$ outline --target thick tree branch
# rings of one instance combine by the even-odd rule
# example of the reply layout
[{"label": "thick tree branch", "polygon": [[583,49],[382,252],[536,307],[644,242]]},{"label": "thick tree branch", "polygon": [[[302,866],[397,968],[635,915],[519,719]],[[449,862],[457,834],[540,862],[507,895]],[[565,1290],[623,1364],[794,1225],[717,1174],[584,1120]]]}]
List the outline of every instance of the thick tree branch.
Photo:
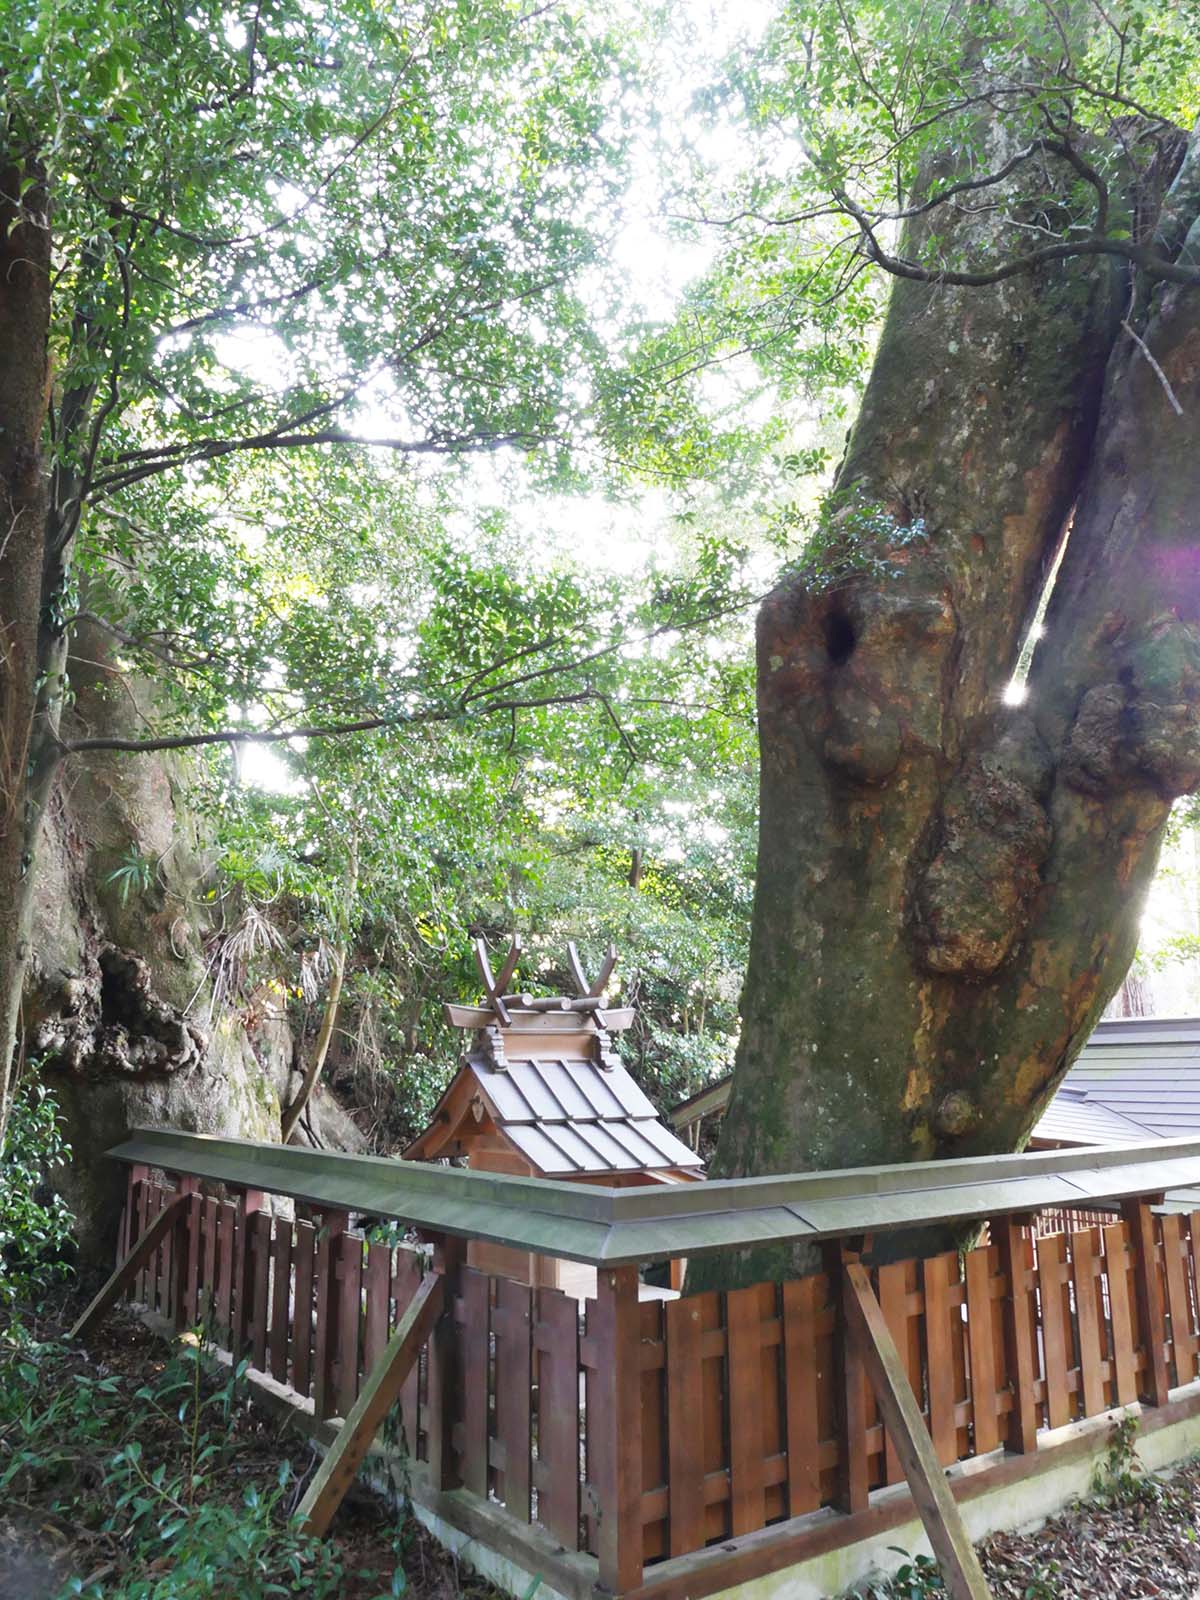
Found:
[{"label": "thick tree branch", "polygon": [[146,462],[122,472],[114,472],[97,482],[93,499],[103,498],[146,478],[168,470],[233,454],[259,450],[290,450],[326,445],[352,445],[414,455],[449,455],[467,452],[490,452],[513,446],[528,448],[551,441],[552,436],[517,431],[489,434],[432,436],[421,439],[381,438],[358,434],[339,428],[329,428],[306,433],[268,433],[231,440],[209,440],[201,447],[181,449],[179,453]]},{"label": "thick tree branch", "polygon": [[[225,729],[193,734],[166,735],[143,739],[104,737],[58,740],[56,753],[59,759],[79,754],[107,751],[140,754],[158,753],[222,745],[277,744],[297,739],[336,737],[391,728],[414,727],[462,720],[468,713],[462,705],[380,715],[343,722],[305,724],[282,729]],[[590,689],[523,699],[501,699],[471,706],[470,716],[482,717],[550,707],[590,703],[600,704],[617,728],[623,742],[636,755],[636,750],[616,716],[609,697],[600,690]]]},{"label": "thick tree branch", "polygon": [[1126,260],[1155,280],[1191,287],[1200,287],[1200,267],[1167,260],[1149,249],[1130,240],[1090,235],[1082,239],[1044,246],[988,269],[959,270],[946,267],[927,267],[885,250],[874,231],[877,224],[844,193],[839,198],[861,227],[863,252],[870,260],[893,276],[917,282],[959,287],[987,287],[1030,272],[1043,265],[1066,260],[1114,256]]}]

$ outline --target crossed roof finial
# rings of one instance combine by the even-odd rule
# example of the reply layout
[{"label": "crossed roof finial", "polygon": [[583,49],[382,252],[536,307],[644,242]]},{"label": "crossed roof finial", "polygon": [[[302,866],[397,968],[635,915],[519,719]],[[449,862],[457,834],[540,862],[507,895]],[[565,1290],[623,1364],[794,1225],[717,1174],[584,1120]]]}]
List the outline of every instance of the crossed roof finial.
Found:
[{"label": "crossed roof finial", "polygon": [[575,943],[571,940],[567,946],[568,965],[577,992],[574,997],[536,997],[530,994],[508,993],[508,987],[515,975],[522,948],[520,936],[514,933],[499,976],[493,973],[485,940],[478,936],[474,942],[476,961],[487,999],[501,1025],[506,1027],[511,1021],[511,1008],[527,1011],[595,1011],[600,1009],[604,993],[616,964],[616,948],[610,943],[596,980],[590,982],[584,971]]}]

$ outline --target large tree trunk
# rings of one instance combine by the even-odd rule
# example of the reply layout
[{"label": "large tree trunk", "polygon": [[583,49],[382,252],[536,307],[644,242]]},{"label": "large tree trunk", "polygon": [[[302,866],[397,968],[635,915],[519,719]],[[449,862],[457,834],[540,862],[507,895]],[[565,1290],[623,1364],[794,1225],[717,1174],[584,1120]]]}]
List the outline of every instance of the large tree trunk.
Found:
[{"label": "large tree trunk", "polygon": [[[979,289],[897,282],[872,375],[828,511],[825,547],[765,603],[759,619],[759,708],[762,751],[759,866],[741,1045],[715,1169],[721,1175],[831,1168],[1018,1149],[1127,969],[1169,805],[1200,777],[1200,556],[1200,440],[1200,290],[1161,287],[1137,312],[1140,344],[1126,327],[1131,285],[1110,264],[1073,262]],[[1004,694],[1069,520],[1071,529],[1023,705],[1006,706]],[[1197,138],[1163,212],[1162,235],[1172,253],[1195,246]],[[759,1251],[705,1274],[707,1281],[781,1273],[798,1264],[783,1251]],[[976,213],[957,220],[977,256],[991,224]]]},{"label": "large tree trunk", "polygon": [[0,151],[0,1150],[3,1143],[24,976],[28,964],[34,857],[48,775],[39,720],[39,694],[43,573],[48,490],[42,447],[49,391],[50,235],[45,191],[26,162]]}]

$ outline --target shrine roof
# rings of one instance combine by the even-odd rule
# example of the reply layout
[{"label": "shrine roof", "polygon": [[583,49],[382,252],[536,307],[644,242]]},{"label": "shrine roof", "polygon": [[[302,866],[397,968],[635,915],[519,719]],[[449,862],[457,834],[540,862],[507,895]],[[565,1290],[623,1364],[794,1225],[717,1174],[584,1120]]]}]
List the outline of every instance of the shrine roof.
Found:
[{"label": "shrine roof", "polygon": [[[541,1036],[506,1033],[501,1041],[494,1029],[483,1029],[436,1109],[427,1129],[405,1152],[406,1159],[426,1158],[457,1133],[477,1100],[494,1126],[538,1171],[548,1176],[575,1177],[681,1168],[699,1175],[702,1165],[699,1155],[662,1124],[653,1105],[612,1050],[594,1033],[564,1034],[543,1029]],[[545,1051],[531,1048],[544,1040]]]},{"label": "shrine roof", "polygon": [[611,945],[596,979],[587,978],[574,943],[567,946],[568,964],[576,991],[572,996],[509,992],[522,946],[515,936],[498,976],[494,975],[483,939],[476,939],[476,955],[485,996],[483,1005],[448,1004],[444,1010],[451,1025],[473,1034],[472,1042],[453,1081],[440,1100],[426,1129],[405,1151],[405,1159],[429,1159],[466,1150],[478,1137],[499,1135],[543,1176],[569,1178],[643,1174],[665,1181],[702,1175],[700,1157],[660,1121],[656,1108],[630,1075],[613,1046],[611,1034],[631,1025],[633,1010],[606,1007],[603,997],[616,957]]}]

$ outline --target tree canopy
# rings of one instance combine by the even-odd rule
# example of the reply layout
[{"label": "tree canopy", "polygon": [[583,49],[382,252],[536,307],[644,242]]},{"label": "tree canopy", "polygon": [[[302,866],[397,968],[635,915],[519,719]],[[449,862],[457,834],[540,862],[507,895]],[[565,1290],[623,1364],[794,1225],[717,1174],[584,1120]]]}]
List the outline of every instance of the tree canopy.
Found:
[{"label": "tree canopy", "polygon": [[[898,282],[944,309],[950,291],[1060,296],[1066,326],[1088,327],[1111,278],[1122,338],[1176,407],[1182,403],[1145,337],[1155,297],[1200,281],[1184,237],[1200,191],[1193,124],[1200,110],[1197,6],[1002,0],[980,7],[790,0],[723,27],[718,58],[700,19],[679,8],[510,4],[172,6],[19,0],[0,51],[5,117],[6,362],[34,379],[0,397],[19,462],[39,458],[41,491],[11,490],[11,653],[3,686],[7,880],[13,904],[0,1054],[16,1031],[22,901],[56,774],[101,752],[194,751],[182,780],[210,832],[211,976],[246,997],[268,982],[319,1011],[340,958],[346,967],[339,1056],[395,1133],[419,1114],[442,1071],[435,1000],[472,991],[463,927],[540,934],[535,967],[572,935],[622,945],[628,993],[645,1001],[645,1028],[629,1045],[666,1098],[732,1062],[754,859],[755,686],[748,617],[764,594],[889,582],[938,539],[935,503],[848,503],[846,476],[826,492]],[[111,678],[111,716],[92,728],[71,713],[72,654]],[[1032,616],[1019,596],[992,676],[1029,671]],[[136,843],[108,871],[122,894],[152,894],[157,864]],[[893,364],[894,388],[919,412],[922,358]],[[382,1058],[406,1062],[406,1105],[375,1081]],[[929,370],[953,366],[959,343],[930,331]],[[650,308],[649,277],[671,264],[670,304]],[[635,222],[657,262],[629,264]],[[966,319],[963,348],[989,338]]]}]

